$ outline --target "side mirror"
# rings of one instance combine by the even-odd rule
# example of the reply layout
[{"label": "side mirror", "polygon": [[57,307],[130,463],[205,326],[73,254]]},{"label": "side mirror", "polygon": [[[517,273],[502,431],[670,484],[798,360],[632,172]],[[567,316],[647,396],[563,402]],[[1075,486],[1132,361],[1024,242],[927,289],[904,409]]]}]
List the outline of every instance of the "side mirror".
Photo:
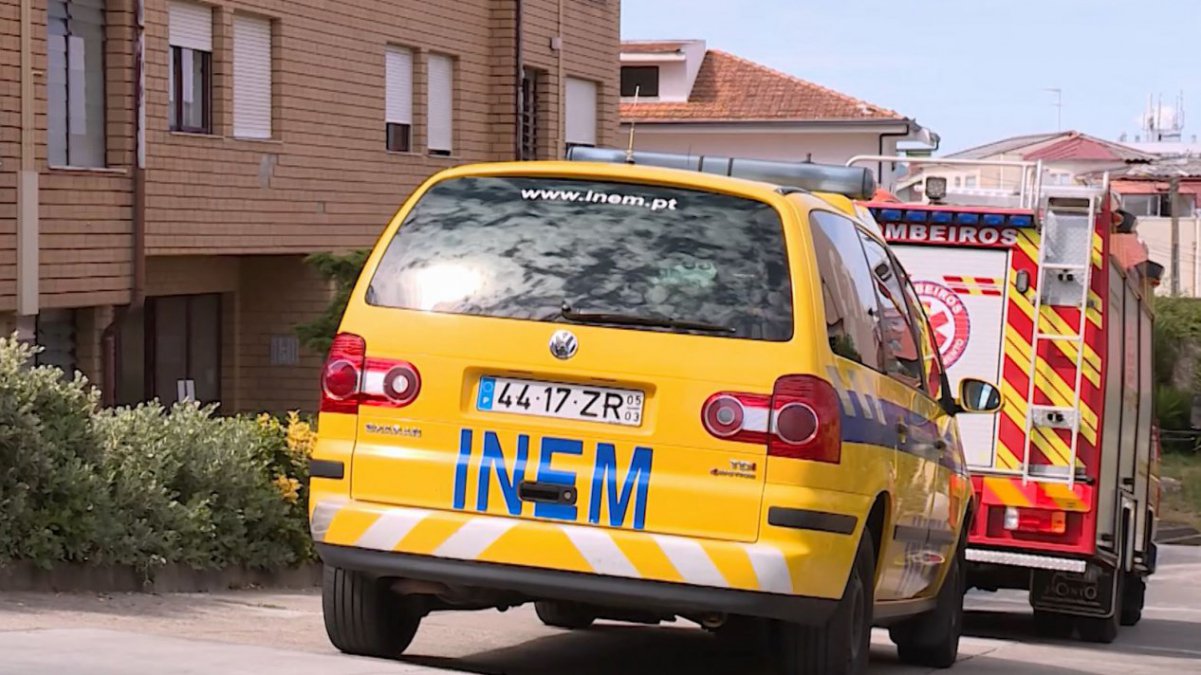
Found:
[{"label": "side mirror", "polygon": [[982,380],[971,378],[963,378],[959,385],[959,406],[964,412],[973,413],[994,413],[1000,410],[1002,401],[999,389],[991,383]]}]

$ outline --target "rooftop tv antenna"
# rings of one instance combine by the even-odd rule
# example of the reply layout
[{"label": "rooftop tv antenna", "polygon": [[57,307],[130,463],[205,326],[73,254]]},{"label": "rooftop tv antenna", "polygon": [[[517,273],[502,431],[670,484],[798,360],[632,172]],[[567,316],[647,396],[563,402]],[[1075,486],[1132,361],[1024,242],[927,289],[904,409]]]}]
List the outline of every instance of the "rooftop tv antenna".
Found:
[{"label": "rooftop tv antenna", "polygon": [[[626,155],[626,163],[630,164],[634,164],[635,124],[636,124],[635,120],[631,117],[628,144]],[[636,84],[633,104],[637,105],[641,86]]]},{"label": "rooftop tv antenna", "polygon": [[1056,115],[1057,117],[1057,131],[1062,131],[1062,110],[1063,106],[1062,99],[1062,88],[1052,87],[1054,88],[1045,88],[1044,90],[1054,94],[1056,98],[1053,104],[1057,111]]}]

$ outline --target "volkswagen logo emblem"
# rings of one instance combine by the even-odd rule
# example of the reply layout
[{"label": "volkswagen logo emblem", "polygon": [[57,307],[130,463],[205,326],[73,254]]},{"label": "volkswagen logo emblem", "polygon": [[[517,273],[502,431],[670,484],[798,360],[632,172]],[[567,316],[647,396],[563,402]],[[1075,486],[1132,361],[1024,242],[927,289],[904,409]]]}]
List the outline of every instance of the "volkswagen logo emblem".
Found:
[{"label": "volkswagen logo emblem", "polygon": [[549,344],[549,348],[552,355],[559,359],[564,360],[572,358],[578,352],[578,341],[575,335],[571,332],[567,330],[559,330],[552,335]]}]

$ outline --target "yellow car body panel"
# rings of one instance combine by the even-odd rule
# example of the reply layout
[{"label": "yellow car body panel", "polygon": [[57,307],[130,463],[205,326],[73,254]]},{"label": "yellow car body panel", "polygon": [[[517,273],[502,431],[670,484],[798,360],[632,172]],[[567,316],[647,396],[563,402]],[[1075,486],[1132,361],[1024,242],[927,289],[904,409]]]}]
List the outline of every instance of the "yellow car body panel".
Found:
[{"label": "yellow car body panel", "polygon": [[[656,168],[574,162],[532,162],[466,166],[442,172],[423,184],[393,218],[371,254],[352,294],[339,330],[364,338],[368,358],[404,360],[420,370],[421,390],[415,401],[403,406],[361,406],[354,412],[321,412],[314,460],[341,471],[312,478],[310,502],[313,535],[321,550],[358,549],[410,556],[831,600],[840,598],[873,507],[881,507],[876,598],[880,601],[914,599],[935,594],[958,540],[970,494],[953,419],[932,399],[875,370],[833,355],[827,341],[823,299],[807,217],[809,210],[836,207],[849,219],[856,214],[838,199],[780,192],[774,186],[726,177]],[[791,338],[784,340],[732,339],[706,334],[658,331],[390,307],[369,301],[370,286],[398,230],[429,191],[445,181],[482,178],[597,181],[637,190],[652,186],[731,196],[768,205],[780,220],[791,288]],[[716,392],[741,392],[769,397],[778,377],[805,374],[829,382],[840,396],[844,439],[838,464],[769,456],[765,445],[717,438],[701,422],[701,409]],[[546,408],[558,383],[633,392],[644,397],[639,423],[621,424],[482,410],[479,404],[492,377],[547,383]],[[472,284],[468,274],[429,266],[431,306]],[[545,345],[562,328],[569,328],[580,345],[569,360],[551,358]],[[559,503],[541,503],[521,491],[532,485],[561,487]],[[779,510],[816,514],[818,525],[779,524]],[[897,448],[892,429],[902,422],[915,431],[908,447]]]}]

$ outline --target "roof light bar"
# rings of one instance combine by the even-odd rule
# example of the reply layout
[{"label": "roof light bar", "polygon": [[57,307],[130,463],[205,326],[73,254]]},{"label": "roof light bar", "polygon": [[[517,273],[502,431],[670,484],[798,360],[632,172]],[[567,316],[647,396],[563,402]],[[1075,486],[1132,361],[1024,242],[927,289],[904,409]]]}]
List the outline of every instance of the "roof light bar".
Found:
[{"label": "roof light bar", "polygon": [[808,191],[835,193],[854,199],[871,199],[878,185],[870,169],[811,163],[666,153],[640,152],[629,153],[616,149],[575,146],[568,151],[566,160],[577,161],[641,165],[688,170],[766,182],[786,187],[799,188]]},{"label": "roof light bar", "polygon": [[904,223],[971,226],[1028,228],[1034,226],[1034,215],[1027,214],[981,213],[977,212],[939,209],[940,210],[904,209],[874,206],[869,208],[871,215],[880,223]]}]

